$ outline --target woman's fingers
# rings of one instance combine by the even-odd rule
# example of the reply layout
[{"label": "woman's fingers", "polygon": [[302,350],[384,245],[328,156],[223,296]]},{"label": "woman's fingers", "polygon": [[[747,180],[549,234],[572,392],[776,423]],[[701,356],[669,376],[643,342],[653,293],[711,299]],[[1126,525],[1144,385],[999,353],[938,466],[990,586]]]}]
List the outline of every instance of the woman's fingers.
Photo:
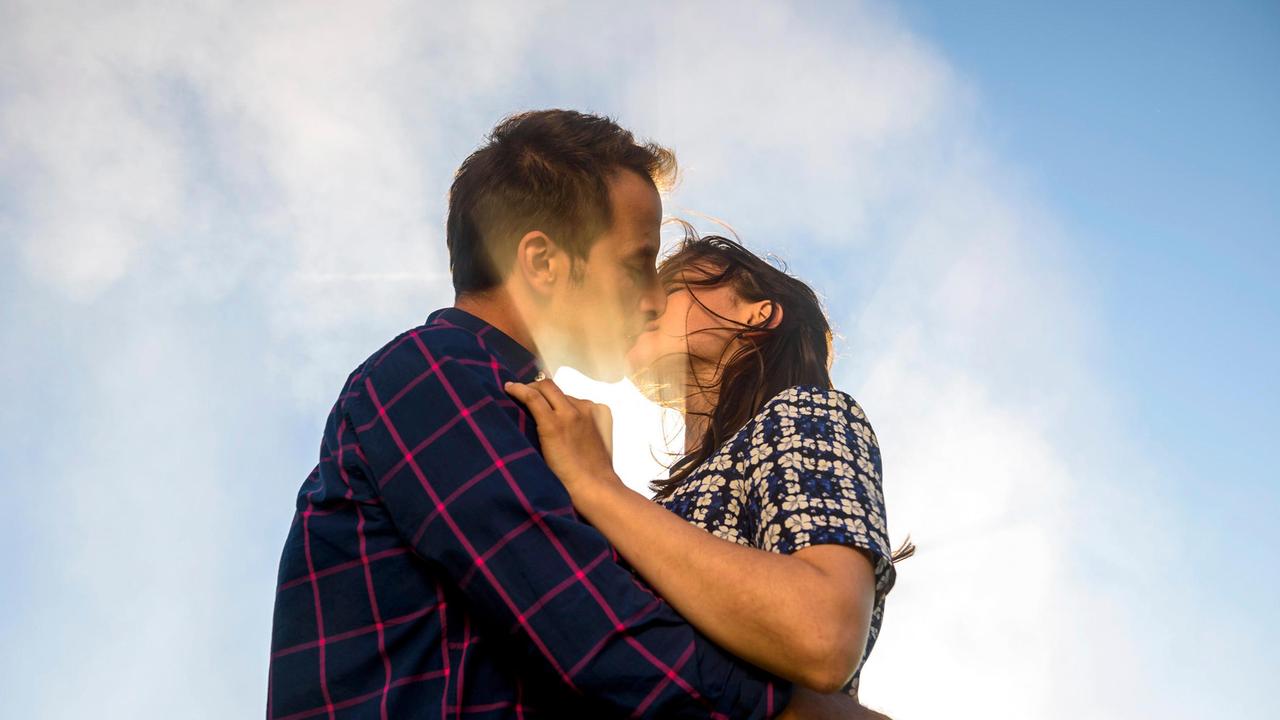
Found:
[{"label": "woman's fingers", "polygon": [[510,395],[524,404],[533,416],[535,420],[540,426],[549,423],[553,409],[541,392],[530,385],[514,382],[508,382],[504,384],[504,388]]},{"label": "woman's fingers", "polygon": [[504,386],[508,393],[525,404],[529,409],[539,427],[540,432],[551,431],[562,426],[569,427],[580,420],[589,420],[593,422],[608,451],[612,456],[612,418],[609,406],[567,395],[550,379],[527,384],[523,383],[508,382]]},{"label": "woman's fingers", "polygon": [[548,378],[529,384],[529,386],[537,391],[542,395],[553,410],[557,412],[562,412],[571,408],[575,399],[565,395],[555,382],[552,379]]}]

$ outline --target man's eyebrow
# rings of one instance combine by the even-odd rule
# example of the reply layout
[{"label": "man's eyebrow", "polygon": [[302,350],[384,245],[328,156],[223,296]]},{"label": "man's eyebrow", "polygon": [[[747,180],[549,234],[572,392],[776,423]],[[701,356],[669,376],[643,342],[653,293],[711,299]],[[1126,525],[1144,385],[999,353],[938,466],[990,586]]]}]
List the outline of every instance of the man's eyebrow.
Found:
[{"label": "man's eyebrow", "polygon": [[652,257],[656,258],[659,250],[659,246],[653,245],[653,246],[646,244],[635,249],[631,254],[632,258],[645,259]]}]

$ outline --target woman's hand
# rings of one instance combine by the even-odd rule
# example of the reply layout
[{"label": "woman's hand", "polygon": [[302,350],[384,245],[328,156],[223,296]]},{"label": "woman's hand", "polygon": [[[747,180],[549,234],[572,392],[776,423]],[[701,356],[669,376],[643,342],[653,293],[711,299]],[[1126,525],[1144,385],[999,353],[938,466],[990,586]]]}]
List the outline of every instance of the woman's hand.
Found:
[{"label": "woman's hand", "polygon": [[612,418],[608,406],[566,395],[550,378],[529,384],[509,382],[503,387],[510,395],[524,404],[535,420],[543,455],[549,466],[565,486],[576,505],[584,493],[603,486],[622,484],[613,469],[611,444],[612,432]]}]

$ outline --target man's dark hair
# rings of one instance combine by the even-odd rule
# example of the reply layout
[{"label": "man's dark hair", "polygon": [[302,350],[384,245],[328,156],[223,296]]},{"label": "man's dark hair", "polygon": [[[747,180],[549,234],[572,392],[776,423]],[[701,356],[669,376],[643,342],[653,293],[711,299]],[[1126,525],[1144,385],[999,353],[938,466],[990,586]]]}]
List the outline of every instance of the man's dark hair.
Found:
[{"label": "man's dark hair", "polygon": [[447,236],[453,285],[457,295],[487,290],[499,285],[513,263],[517,243],[528,231],[541,230],[576,259],[585,258],[594,240],[612,224],[607,181],[620,170],[630,170],[650,180],[659,190],[670,186],[676,173],[676,158],[670,150],[651,143],[639,143],[632,134],[607,117],[556,109],[521,113],[507,117],[492,130],[485,144],[466,158],[457,171],[450,191]]}]

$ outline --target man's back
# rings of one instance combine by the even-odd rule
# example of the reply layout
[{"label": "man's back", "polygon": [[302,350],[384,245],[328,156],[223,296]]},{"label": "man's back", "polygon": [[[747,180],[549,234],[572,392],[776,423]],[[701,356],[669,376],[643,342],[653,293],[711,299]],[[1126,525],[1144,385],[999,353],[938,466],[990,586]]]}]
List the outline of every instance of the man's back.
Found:
[{"label": "man's back", "polygon": [[501,390],[504,380],[529,381],[539,369],[532,355],[515,341],[470,314],[448,307],[432,314],[427,324],[399,336],[353,372],[330,415],[317,468],[304,483],[281,562],[272,644],[268,717],[465,717],[611,716],[769,717],[786,702],[790,686],[727,656],[694,630],[622,566],[604,538],[574,513],[567,494],[537,453],[536,433],[526,413]]}]

